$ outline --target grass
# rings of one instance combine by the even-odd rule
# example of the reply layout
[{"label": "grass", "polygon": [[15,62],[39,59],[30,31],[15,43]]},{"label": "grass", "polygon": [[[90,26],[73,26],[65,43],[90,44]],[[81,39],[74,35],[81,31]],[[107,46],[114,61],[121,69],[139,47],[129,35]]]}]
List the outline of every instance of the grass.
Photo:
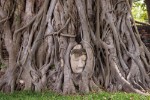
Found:
[{"label": "grass", "polygon": [[136,94],[119,93],[108,93],[104,92],[98,93],[92,93],[84,95],[69,95],[71,96],[67,95],[68,96],[61,95],[51,92],[37,93],[29,91],[25,91],[21,92],[17,92],[10,94],[8,94],[0,93],[0,100],[150,100],[150,97],[143,96]]}]

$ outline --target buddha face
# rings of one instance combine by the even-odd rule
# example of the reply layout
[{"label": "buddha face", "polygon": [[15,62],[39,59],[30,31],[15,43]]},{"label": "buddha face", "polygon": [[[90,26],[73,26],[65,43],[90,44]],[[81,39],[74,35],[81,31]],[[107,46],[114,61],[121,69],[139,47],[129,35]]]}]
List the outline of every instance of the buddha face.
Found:
[{"label": "buddha face", "polygon": [[86,53],[84,49],[83,49],[81,45],[76,45],[71,52],[70,57],[70,62],[72,70],[74,73],[81,73],[82,72],[84,68],[86,63],[86,57],[87,59],[86,54]]}]

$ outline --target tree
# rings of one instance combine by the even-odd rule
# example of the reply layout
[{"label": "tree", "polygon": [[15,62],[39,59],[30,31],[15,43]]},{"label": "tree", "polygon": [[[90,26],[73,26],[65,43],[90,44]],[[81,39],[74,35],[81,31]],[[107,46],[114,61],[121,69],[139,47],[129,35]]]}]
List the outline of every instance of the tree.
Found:
[{"label": "tree", "polygon": [[145,2],[147,9],[148,16],[149,22],[150,24],[150,4],[149,0],[145,0]]},{"label": "tree", "polygon": [[[149,75],[150,67],[150,53],[141,41],[136,28],[132,22],[134,22],[131,17],[131,11],[130,7],[132,3],[132,0],[111,0],[35,0],[1,0],[0,15],[0,26],[1,32],[0,36],[1,40],[0,56],[1,62],[8,67],[2,69],[5,73],[0,80],[0,89],[5,92],[12,92],[18,88],[19,84],[24,83],[24,87],[19,89],[41,91],[46,89],[50,89],[62,93],[67,94],[79,92],[87,93],[90,91],[98,91],[102,88],[108,91],[119,91],[134,92],[142,94],[146,94],[146,92],[150,86],[150,79]],[[4,54],[1,49],[6,49],[8,54],[8,60],[4,59]],[[82,64],[78,66],[76,63]]]},{"label": "tree", "polygon": [[133,0],[132,9],[132,13],[135,20],[142,22],[148,22],[148,18],[146,4],[145,5],[144,0],[135,0],[134,2]]}]

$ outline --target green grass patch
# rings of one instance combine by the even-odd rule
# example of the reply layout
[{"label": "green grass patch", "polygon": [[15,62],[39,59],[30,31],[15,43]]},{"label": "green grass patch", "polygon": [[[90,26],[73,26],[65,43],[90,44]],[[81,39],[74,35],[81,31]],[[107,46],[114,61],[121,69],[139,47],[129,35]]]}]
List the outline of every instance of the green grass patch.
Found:
[{"label": "green grass patch", "polygon": [[28,91],[23,91],[21,92],[17,92],[10,94],[0,93],[0,100],[150,100],[150,97],[146,96],[144,96],[136,94],[119,93],[110,93],[104,92],[96,93],[92,93],[84,95],[66,95],[68,96],[58,94],[51,92],[45,92],[41,93]]}]

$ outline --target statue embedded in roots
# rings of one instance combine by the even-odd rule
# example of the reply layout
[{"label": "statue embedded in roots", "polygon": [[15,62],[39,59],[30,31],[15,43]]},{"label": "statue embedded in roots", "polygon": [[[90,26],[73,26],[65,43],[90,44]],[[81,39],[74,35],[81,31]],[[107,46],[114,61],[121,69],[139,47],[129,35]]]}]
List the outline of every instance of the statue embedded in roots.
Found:
[{"label": "statue embedded in roots", "polygon": [[86,53],[85,48],[84,50],[80,44],[79,44],[77,45],[71,50],[70,57],[70,61],[72,72],[76,74],[79,74],[83,72],[86,62],[87,56],[86,58]]},{"label": "statue embedded in roots", "polygon": [[[61,93],[68,94],[80,92],[85,93],[92,91],[98,91],[102,88],[110,92],[119,91],[134,92],[142,94],[146,94],[150,87],[150,54],[146,47],[144,46],[139,37],[136,27],[133,27],[131,21],[134,22],[131,16],[130,7],[132,4],[132,0],[60,0],[37,0],[39,1],[33,0],[18,0],[14,3],[13,0],[0,0],[0,15],[1,21],[0,40],[0,59],[7,67],[4,75],[0,79],[0,90],[10,88],[7,90],[13,92],[16,88],[19,80],[23,80],[23,88],[20,89],[29,90],[42,91],[46,89],[50,89]],[[9,56],[7,60],[3,59],[1,44],[5,45],[7,51]],[[19,4],[21,5],[16,5],[15,3]]]}]

